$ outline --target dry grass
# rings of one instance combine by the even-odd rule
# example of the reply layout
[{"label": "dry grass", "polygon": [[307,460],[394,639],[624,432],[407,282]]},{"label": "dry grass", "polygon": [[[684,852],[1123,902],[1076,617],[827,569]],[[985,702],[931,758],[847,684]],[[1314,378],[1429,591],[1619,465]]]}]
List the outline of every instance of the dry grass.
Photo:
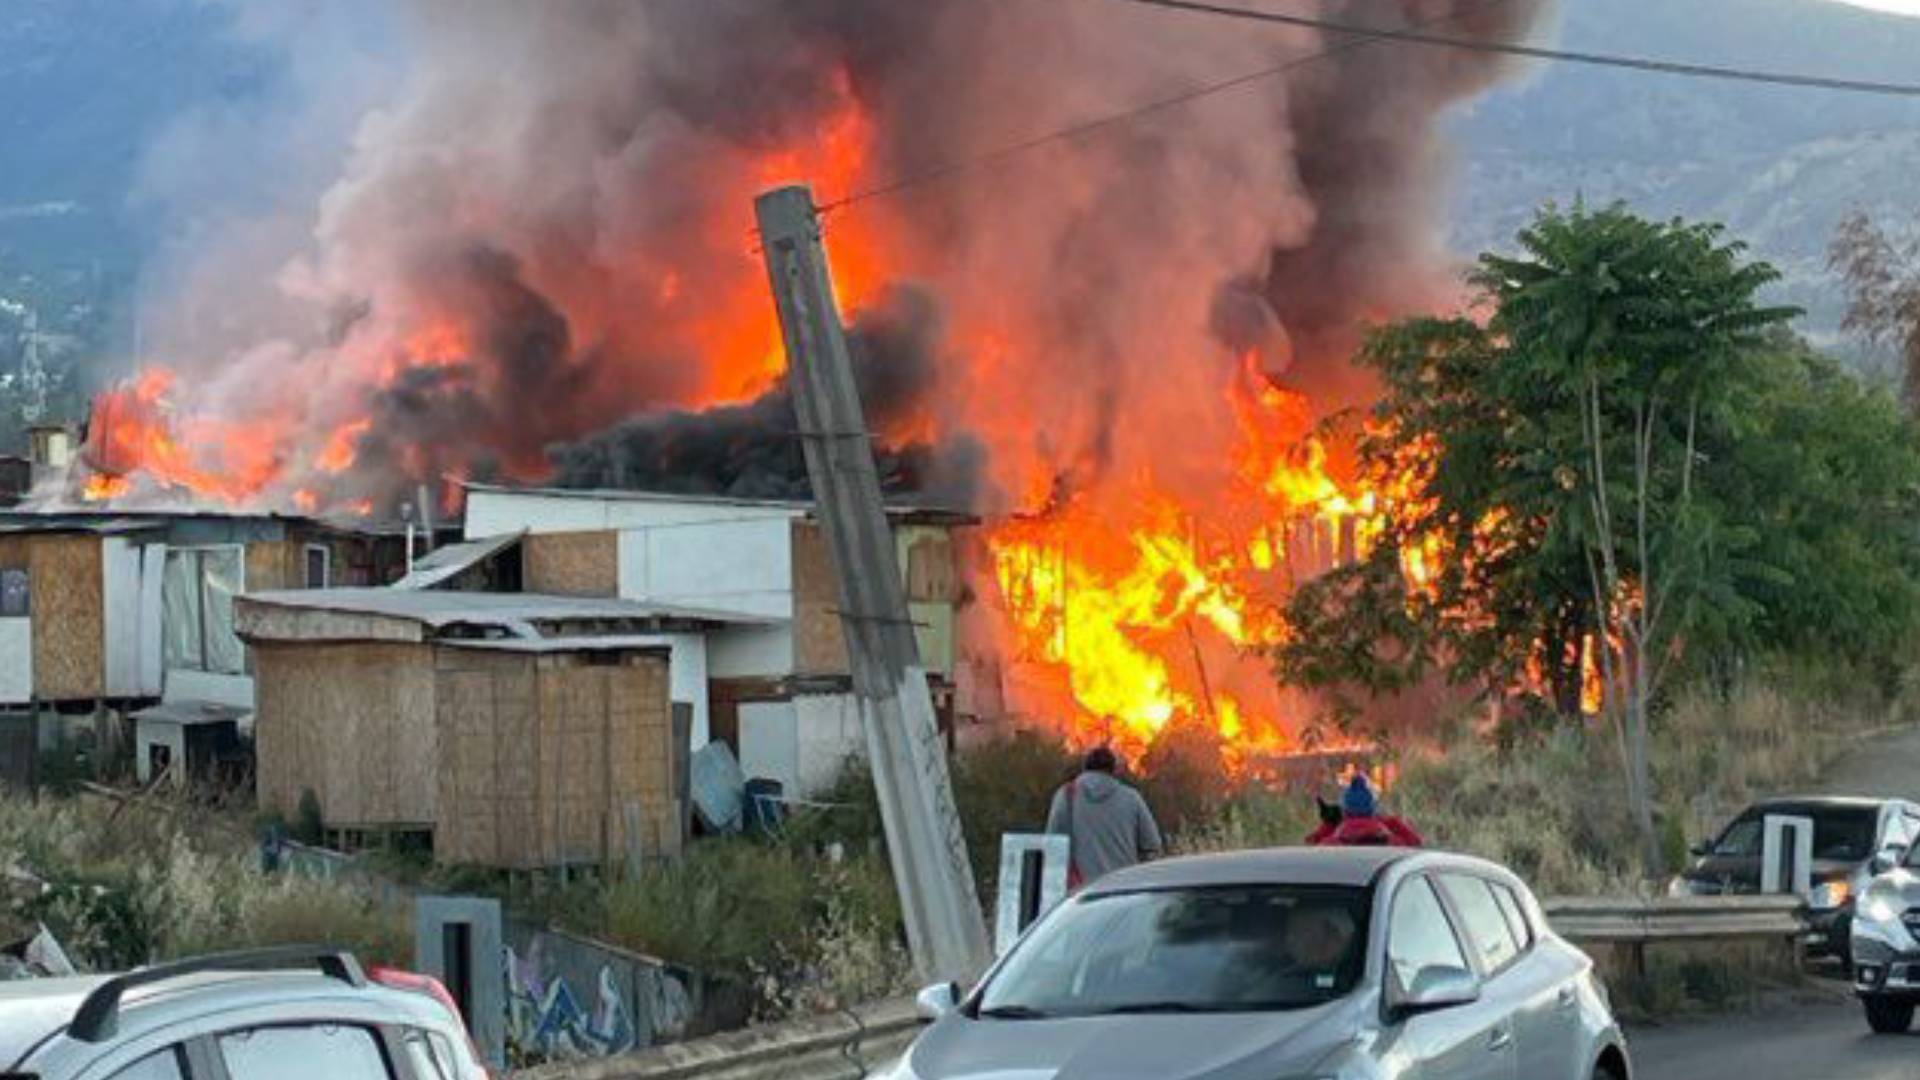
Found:
[{"label": "dry grass", "polygon": [[[1386,808],[1411,820],[1433,845],[1478,855],[1513,867],[1543,895],[1631,895],[1646,891],[1624,802],[1618,744],[1610,728],[1596,721],[1583,727],[1564,727],[1502,747],[1471,731],[1460,731],[1439,750],[1403,751]],[[1684,694],[1661,716],[1655,739],[1656,781],[1670,864],[1678,865],[1688,840],[1702,838],[1753,798],[1811,785],[1858,732],[1897,722],[1911,714],[1909,698],[1860,695],[1852,700],[1782,680],[1763,682],[1755,678],[1722,696],[1699,692]],[[1296,844],[1315,823],[1309,794],[1241,793],[1212,820],[1189,829],[1177,839],[1180,850],[1194,852]]]},{"label": "dry grass", "polygon": [[170,957],[245,946],[305,943],[340,945],[376,962],[406,961],[411,955],[411,919],[399,905],[380,904],[348,885],[269,877],[259,872],[257,855],[231,821],[216,822],[191,804],[167,804],[114,812],[112,805],[88,799],[44,799],[39,802],[0,796],[0,850],[6,860],[47,883],[44,891],[0,901],[0,915],[20,923],[45,922],[77,960],[99,970],[119,969]]}]

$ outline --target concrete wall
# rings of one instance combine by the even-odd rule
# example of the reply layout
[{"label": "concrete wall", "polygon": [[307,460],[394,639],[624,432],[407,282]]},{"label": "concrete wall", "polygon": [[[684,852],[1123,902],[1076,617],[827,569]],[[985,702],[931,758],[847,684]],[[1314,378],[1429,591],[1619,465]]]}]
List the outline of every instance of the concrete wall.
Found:
[{"label": "concrete wall", "polygon": [[175,777],[184,776],[188,769],[187,746],[184,728],[179,724],[154,721],[145,721],[136,725],[135,754],[136,778],[143,786],[152,782],[151,756],[154,746],[168,747],[171,761],[178,770]]},{"label": "concrete wall", "polygon": [[798,697],[794,702],[798,732],[799,792],[803,797],[824,792],[839,779],[850,759],[865,759],[867,745],[856,696],[848,693]]},{"label": "concrete wall", "polygon": [[743,771],[748,777],[778,780],[788,794],[803,798],[821,795],[837,782],[850,760],[865,758],[866,741],[856,698],[852,694],[806,695],[786,701],[741,703],[740,708],[740,758]]}]

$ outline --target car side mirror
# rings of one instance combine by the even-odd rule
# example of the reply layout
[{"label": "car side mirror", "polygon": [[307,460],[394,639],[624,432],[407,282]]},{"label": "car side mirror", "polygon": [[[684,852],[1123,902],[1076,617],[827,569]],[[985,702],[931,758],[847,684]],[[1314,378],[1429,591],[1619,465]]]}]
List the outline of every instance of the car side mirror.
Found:
[{"label": "car side mirror", "polygon": [[1694,844],[1688,849],[1694,857],[1703,858],[1707,856],[1711,853],[1712,847],[1710,843],[1702,841]]},{"label": "car side mirror", "polygon": [[915,1004],[918,1017],[923,1023],[933,1023],[945,1017],[957,1009],[961,1000],[961,989],[958,983],[950,982],[926,987],[916,995]]},{"label": "car side mirror", "polygon": [[1876,875],[1887,873],[1898,866],[1905,852],[1897,847],[1888,847],[1872,858],[1870,865],[1872,872]]},{"label": "car side mirror", "polygon": [[1478,1001],[1481,993],[1480,980],[1469,970],[1452,966],[1438,965],[1421,968],[1416,974],[1410,987],[1391,995],[1389,1005],[1391,1013],[1398,1018],[1457,1007]]}]

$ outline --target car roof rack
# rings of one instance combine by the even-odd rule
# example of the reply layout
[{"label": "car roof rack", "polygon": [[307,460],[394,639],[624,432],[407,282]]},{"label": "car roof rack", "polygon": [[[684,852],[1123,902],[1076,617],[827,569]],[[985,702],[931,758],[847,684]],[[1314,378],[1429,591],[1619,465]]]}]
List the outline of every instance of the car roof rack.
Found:
[{"label": "car roof rack", "polygon": [[212,954],[138,969],[112,978],[98,986],[85,998],[67,1031],[70,1038],[89,1043],[101,1043],[115,1034],[121,997],[129,990],[202,973],[312,969],[357,989],[369,985],[359,963],[351,953],[333,948],[309,946],[289,946]]}]

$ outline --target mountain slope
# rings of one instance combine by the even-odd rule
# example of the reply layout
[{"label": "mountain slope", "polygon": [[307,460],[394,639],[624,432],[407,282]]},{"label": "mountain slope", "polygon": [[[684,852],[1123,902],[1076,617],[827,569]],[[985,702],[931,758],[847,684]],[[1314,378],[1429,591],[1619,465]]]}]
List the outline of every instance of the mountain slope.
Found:
[{"label": "mountain slope", "polygon": [[[1550,65],[1475,105],[1455,125],[1460,163],[1453,242],[1464,253],[1505,245],[1543,201],[1628,202],[1651,216],[1679,215],[1722,222],[1785,273],[1781,296],[1810,310],[1804,327],[1819,338],[1833,335],[1843,304],[1838,283],[1826,269],[1826,249],[1842,216],[1861,209],[1888,223],[1920,222],[1920,100],[1704,80],[1568,65]],[[1571,0],[1561,40],[1567,48],[1894,82],[1920,83],[1920,21],[1804,0]]]}]

